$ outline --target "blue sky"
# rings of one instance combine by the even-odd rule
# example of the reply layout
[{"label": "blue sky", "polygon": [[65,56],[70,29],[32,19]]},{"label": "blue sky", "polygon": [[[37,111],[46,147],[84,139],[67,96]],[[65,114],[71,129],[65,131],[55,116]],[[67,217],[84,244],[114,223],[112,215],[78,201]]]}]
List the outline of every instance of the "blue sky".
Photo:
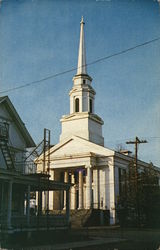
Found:
[{"label": "blue sky", "polygon": [[[85,38],[87,58],[88,63],[102,57],[107,56],[153,39],[160,36],[160,8],[157,1],[147,0],[84,0],[75,1],[71,0],[2,0],[0,11],[0,83],[1,91],[46,77],[76,67],[77,63],[79,39],[80,19],[83,14],[85,22]],[[153,43],[136,49],[124,54],[96,64],[88,66],[88,73],[93,79],[92,86],[97,92],[95,107],[96,113],[104,119],[103,134],[106,146],[113,149],[121,144],[133,151],[133,146],[125,145],[126,140],[132,140],[137,136],[141,139],[147,139],[148,143],[140,145],[138,154],[141,160],[151,161],[160,167],[160,40]],[[72,87],[72,78],[76,72],[74,71],[29,87],[6,93],[10,98],[36,143],[42,140],[44,127],[51,129],[52,143],[58,143],[61,130],[60,117],[69,113],[69,92]]]}]

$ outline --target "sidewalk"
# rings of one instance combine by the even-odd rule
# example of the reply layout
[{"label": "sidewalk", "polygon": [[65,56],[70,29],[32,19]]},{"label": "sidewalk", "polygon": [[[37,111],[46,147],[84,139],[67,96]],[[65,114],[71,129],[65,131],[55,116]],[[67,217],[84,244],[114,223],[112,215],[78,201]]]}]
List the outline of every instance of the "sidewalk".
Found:
[{"label": "sidewalk", "polygon": [[42,246],[28,247],[22,248],[25,250],[47,250],[71,250],[77,248],[82,248],[90,246],[94,246],[101,245],[109,243],[114,243],[123,242],[127,240],[121,239],[117,239],[119,238],[112,239],[114,238],[109,239],[94,237],[96,238],[90,239],[92,240],[83,241],[71,242],[59,244],[51,245]]}]

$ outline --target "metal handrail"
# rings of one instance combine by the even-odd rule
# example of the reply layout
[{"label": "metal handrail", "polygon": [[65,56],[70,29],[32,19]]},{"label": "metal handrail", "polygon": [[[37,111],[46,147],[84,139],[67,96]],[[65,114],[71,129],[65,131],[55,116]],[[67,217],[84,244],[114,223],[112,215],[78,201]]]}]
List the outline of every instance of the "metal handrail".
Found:
[{"label": "metal handrail", "polygon": [[37,165],[32,161],[26,161],[25,163],[24,161],[25,167],[24,174],[33,174],[37,172]]}]

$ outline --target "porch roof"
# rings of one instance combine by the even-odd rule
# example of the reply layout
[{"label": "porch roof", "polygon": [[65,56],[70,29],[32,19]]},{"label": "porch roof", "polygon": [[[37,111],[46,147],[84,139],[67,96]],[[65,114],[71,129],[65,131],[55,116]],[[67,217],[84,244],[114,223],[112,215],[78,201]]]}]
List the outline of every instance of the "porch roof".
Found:
[{"label": "porch roof", "polygon": [[68,190],[71,186],[72,184],[62,182],[58,182],[53,180],[49,180],[49,175],[41,173],[36,174],[32,174],[28,175],[21,174],[15,171],[9,171],[5,169],[0,169],[0,181],[2,181],[2,180],[7,182],[12,181],[14,185],[15,184],[19,184],[23,185],[27,187],[29,184],[31,187],[31,191],[35,191],[62,190]]}]

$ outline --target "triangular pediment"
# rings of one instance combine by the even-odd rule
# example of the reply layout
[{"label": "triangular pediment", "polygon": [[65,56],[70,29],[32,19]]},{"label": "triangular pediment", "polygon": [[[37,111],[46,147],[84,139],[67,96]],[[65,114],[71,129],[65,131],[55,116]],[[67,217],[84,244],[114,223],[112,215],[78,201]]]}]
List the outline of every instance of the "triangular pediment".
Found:
[{"label": "triangular pediment", "polygon": [[[98,144],[93,143],[86,140],[80,137],[76,136],[73,136],[61,142],[56,145],[50,149],[50,158],[51,160],[58,157],[69,156],[74,155],[72,156],[83,154],[87,154],[92,153],[90,154],[109,156],[114,155],[115,151],[109,149],[98,145]],[[41,158],[40,156],[38,160],[42,159]]]}]

